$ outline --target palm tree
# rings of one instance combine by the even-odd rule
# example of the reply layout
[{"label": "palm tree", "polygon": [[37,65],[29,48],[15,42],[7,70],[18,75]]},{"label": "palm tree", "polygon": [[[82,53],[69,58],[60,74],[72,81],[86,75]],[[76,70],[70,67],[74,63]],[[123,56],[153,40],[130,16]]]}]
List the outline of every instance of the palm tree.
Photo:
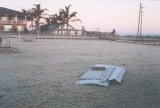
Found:
[{"label": "palm tree", "polygon": [[47,16],[45,19],[46,23],[47,24],[45,24],[40,27],[40,31],[46,32],[47,30],[48,32],[48,28],[50,24],[50,17],[48,18]]},{"label": "palm tree", "polygon": [[[22,14],[24,15],[20,16],[22,20],[22,23],[24,20],[26,25],[27,23],[27,18],[28,14],[27,10],[23,9],[22,10]],[[27,31],[27,24],[25,28]]]},{"label": "palm tree", "polygon": [[31,21],[31,23],[30,27],[32,27],[32,32],[33,30],[33,25],[34,15],[32,11],[30,10],[28,10],[22,9],[22,13],[23,13],[22,19],[26,21]]},{"label": "palm tree", "polygon": [[38,30],[40,26],[40,24],[43,22],[40,22],[40,18],[41,19],[45,17],[42,17],[42,14],[48,9],[41,9],[41,4],[34,4],[35,7],[33,8],[32,9],[31,15],[34,17],[35,26],[36,30]]},{"label": "palm tree", "polygon": [[68,34],[68,30],[70,21],[80,21],[81,23],[81,20],[79,19],[74,19],[72,20],[73,17],[76,17],[77,12],[74,12],[70,13],[70,10],[69,10],[71,6],[70,4],[69,6],[65,6],[65,9],[60,9],[60,11],[62,14],[63,19],[63,23],[67,25],[67,36]]},{"label": "palm tree", "polygon": [[28,19],[27,18],[28,14],[27,10],[23,9],[22,8],[22,13],[24,15],[20,17],[24,20]]},{"label": "palm tree", "polygon": [[57,15],[57,21],[60,26],[61,30],[61,36],[62,34],[62,28],[63,28],[65,24],[65,20],[63,15],[64,15],[62,11],[59,11],[59,15]]},{"label": "palm tree", "polygon": [[49,17],[50,19],[50,23],[53,24],[57,24],[58,22],[58,16],[59,15],[55,14]]},{"label": "palm tree", "polygon": [[32,22],[31,23],[30,27],[32,28],[32,32],[33,32],[34,24],[34,18],[35,16],[33,12],[31,11],[33,10],[29,10],[28,12],[28,16],[27,19]]}]

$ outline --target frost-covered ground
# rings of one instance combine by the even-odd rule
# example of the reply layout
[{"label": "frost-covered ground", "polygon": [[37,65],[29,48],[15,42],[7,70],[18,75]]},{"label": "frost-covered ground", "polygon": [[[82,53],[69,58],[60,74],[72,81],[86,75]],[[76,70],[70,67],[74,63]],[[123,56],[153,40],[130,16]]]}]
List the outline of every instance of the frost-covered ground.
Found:
[{"label": "frost-covered ground", "polygon": [[[60,39],[38,39],[33,42],[23,42],[23,49],[22,53],[0,53],[0,108],[159,108],[160,106],[160,46],[155,46],[118,42],[102,40],[82,40]],[[123,81],[121,85],[109,85],[109,87],[98,86],[94,85],[77,85],[78,78],[84,73],[87,68],[94,65],[99,63],[115,65],[122,66],[126,69],[126,73],[124,77]]]}]

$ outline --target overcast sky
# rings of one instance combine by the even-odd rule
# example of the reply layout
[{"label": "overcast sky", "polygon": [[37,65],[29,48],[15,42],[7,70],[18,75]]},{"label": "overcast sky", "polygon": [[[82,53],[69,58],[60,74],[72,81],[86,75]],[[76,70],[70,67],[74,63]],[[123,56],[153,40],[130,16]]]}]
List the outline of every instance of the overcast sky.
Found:
[{"label": "overcast sky", "polygon": [[72,5],[70,9],[72,10],[70,11],[77,11],[78,13],[77,18],[81,19],[83,21],[82,23],[78,22],[73,24],[75,27],[80,28],[84,25],[87,30],[97,30],[109,32],[112,31],[113,28],[116,29],[117,33],[122,34],[136,34],[137,30],[138,22],[138,17],[139,5],[141,1],[143,7],[146,7],[142,10],[144,10],[143,19],[143,31],[142,29],[143,34],[160,34],[160,1],[156,0],[0,0],[0,7],[6,7],[12,9],[18,10],[19,11],[22,9],[29,9],[33,7],[33,4],[42,4],[42,8],[46,8],[48,9],[50,14],[53,14],[57,12],[60,8],[64,8],[64,6],[68,5]]}]

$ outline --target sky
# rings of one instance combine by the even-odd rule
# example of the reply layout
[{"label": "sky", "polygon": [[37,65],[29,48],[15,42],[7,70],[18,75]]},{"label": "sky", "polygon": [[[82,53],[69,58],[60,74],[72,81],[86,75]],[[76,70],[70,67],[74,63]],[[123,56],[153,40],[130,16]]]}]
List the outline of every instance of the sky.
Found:
[{"label": "sky", "polygon": [[126,35],[131,34],[135,34],[137,33],[138,23],[138,17],[139,7],[140,3],[142,3],[144,14],[143,12],[143,17],[142,34],[146,35],[155,34],[155,35],[160,34],[160,1],[158,0],[0,0],[0,7],[4,7],[16,10],[21,11],[21,9],[25,9],[27,10],[32,8],[34,3],[35,4],[41,4],[42,8],[47,8],[49,11],[46,13],[53,14],[58,13],[59,9],[65,8],[63,7],[65,6],[72,5],[70,8],[71,12],[77,11],[78,13],[76,18],[82,19],[82,23],[78,22],[71,23],[75,28],[80,29],[81,29],[84,25],[86,30],[90,31],[94,31],[111,32],[114,28],[118,34],[122,34]]}]

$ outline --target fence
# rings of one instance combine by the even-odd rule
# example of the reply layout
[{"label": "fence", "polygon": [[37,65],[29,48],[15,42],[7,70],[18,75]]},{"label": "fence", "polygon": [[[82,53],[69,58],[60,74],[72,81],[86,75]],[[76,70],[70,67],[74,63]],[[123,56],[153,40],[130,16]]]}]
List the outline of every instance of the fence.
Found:
[{"label": "fence", "polygon": [[35,33],[36,32],[32,33],[34,32],[23,33],[23,32],[19,34],[20,33],[0,33],[0,38],[1,36],[5,37],[3,36],[18,37],[20,35],[22,40],[27,41],[32,41],[36,38],[43,39],[51,39],[49,38],[54,39],[102,39],[107,40],[118,41],[131,42],[129,41],[138,42],[160,42],[160,37],[139,37],[127,35],[127,36],[112,35],[108,32],[104,32],[90,31],[85,31],[85,32],[81,30],[77,30],[73,29],[74,30],[68,30],[70,31],[64,30],[57,30],[45,32]]},{"label": "fence", "polygon": [[0,38],[0,52],[6,52],[4,53],[11,52],[21,52],[22,50],[22,44],[20,35],[5,35],[7,34],[3,35],[5,34],[2,35],[1,33]]},{"label": "fence", "polygon": [[[131,36],[125,36],[125,41],[131,41],[144,42],[160,42],[160,37],[148,37],[142,36],[144,37]],[[122,38],[123,37],[119,38],[122,39]]]}]

